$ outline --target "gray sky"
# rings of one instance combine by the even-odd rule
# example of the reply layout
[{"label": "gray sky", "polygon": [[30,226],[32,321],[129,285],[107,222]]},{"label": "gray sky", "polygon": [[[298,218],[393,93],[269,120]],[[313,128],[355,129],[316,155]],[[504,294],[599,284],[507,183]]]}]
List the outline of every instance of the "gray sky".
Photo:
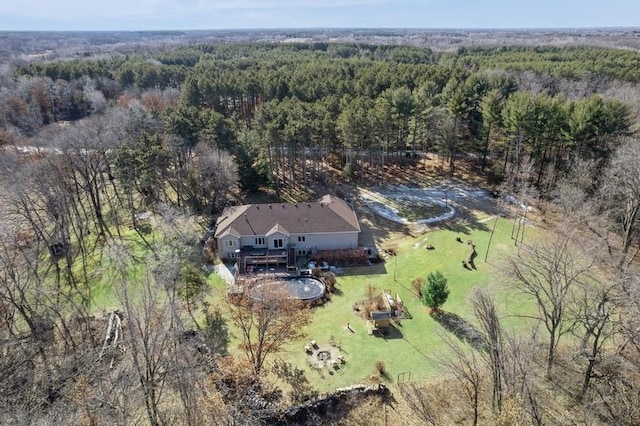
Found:
[{"label": "gray sky", "polygon": [[173,29],[212,29],[349,27],[372,28],[383,27],[406,28],[519,28],[630,27],[640,26],[640,0],[375,0],[105,0],[0,0],[0,30],[150,30]]}]

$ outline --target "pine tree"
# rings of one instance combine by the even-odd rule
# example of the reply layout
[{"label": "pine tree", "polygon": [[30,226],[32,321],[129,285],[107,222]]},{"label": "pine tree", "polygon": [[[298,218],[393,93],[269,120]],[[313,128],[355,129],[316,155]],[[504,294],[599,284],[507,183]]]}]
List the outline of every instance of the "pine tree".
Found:
[{"label": "pine tree", "polygon": [[430,273],[427,277],[427,281],[424,285],[422,291],[422,301],[425,306],[427,306],[433,310],[438,310],[447,300],[449,293],[447,282],[447,280],[439,270],[434,273]]}]

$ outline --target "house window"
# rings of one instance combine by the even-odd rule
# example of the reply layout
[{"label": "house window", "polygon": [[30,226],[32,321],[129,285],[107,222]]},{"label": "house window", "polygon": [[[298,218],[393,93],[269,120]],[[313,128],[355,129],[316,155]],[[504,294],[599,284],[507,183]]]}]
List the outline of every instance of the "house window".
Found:
[{"label": "house window", "polygon": [[306,238],[305,236],[298,236],[298,242],[304,242]]},{"label": "house window", "polygon": [[236,241],[232,240],[226,240],[225,242],[225,246],[231,247],[236,245]]},{"label": "house window", "polygon": [[263,237],[256,237],[255,240],[255,244],[256,246],[265,245],[265,238]]},{"label": "house window", "polygon": [[229,259],[235,259],[237,258],[237,254],[234,252],[229,252],[227,255]]},{"label": "house window", "polygon": [[307,254],[307,251],[305,250],[298,250],[298,253],[296,253],[300,256],[303,256]]},{"label": "house window", "polygon": [[283,243],[283,239],[274,239],[273,242],[273,247],[276,248],[282,248],[284,244]]}]

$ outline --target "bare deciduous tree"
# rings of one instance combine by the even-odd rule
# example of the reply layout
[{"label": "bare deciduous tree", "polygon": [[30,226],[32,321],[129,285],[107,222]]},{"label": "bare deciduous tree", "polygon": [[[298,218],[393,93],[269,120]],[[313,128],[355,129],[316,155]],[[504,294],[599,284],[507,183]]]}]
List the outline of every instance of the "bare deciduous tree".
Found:
[{"label": "bare deciduous tree", "polygon": [[568,311],[574,289],[592,279],[591,274],[594,267],[594,261],[578,250],[574,245],[569,234],[565,233],[559,233],[554,241],[541,241],[523,248],[520,253],[507,259],[505,271],[512,281],[517,290],[533,298],[538,308],[538,315],[533,317],[542,323],[548,332],[547,377],[551,378],[551,372],[558,344],[563,335],[571,331],[575,326]]},{"label": "bare deciduous tree", "polygon": [[398,384],[398,388],[403,399],[411,409],[425,425],[436,426],[437,424],[436,410],[432,406],[431,401],[433,398],[426,389],[412,382]]},{"label": "bare deciduous tree", "polygon": [[499,320],[494,301],[491,296],[486,290],[475,288],[472,292],[470,300],[473,313],[479,323],[486,340],[486,351],[482,356],[486,361],[491,371],[492,377],[492,407],[494,411],[500,412],[502,408],[503,391],[502,387],[504,371],[503,336],[502,327]]},{"label": "bare deciduous tree", "polygon": [[634,138],[629,138],[617,149],[605,170],[603,183],[601,187],[601,195],[615,223],[620,230],[622,237],[620,267],[624,264],[628,252],[634,236],[638,229],[640,206],[640,142]]},{"label": "bare deciduous tree", "polygon": [[438,358],[441,365],[449,371],[460,383],[463,387],[466,396],[473,412],[473,419],[472,423],[474,426],[478,424],[479,418],[480,395],[482,380],[481,368],[477,358],[476,353],[472,348],[464,346],[452,337],[441,333],[440,335],[447,347],[448,353]]},{"label": "bare deciduous tree", "polygon": [[255,375],[259,376],[266,359],[269,355],[278,351],[285,343],[303,336],[303,328],[310,320],[310,313],[308,307],[294,300],[290,299],[284,294],[267,285],[259,289],[255,288],[249,291],[255,291],[251,295],[246,292],[242,295],[241,299],[233,303],[229,300],[228,307],[231,320],[239,329],[242,337],[242,349],[247,359],[252,366]]},{"label": "bare deciduous tree", "polygon": [[584,401],[597,365],[602,355],[605,343],[616,335],[619,330],[619,320],[616,315],[622,303],[619,281],[615,278],[610,280],[606,279],[583,283],[574,293],[573,315],[578,326],[575,331],[580,339],[579,357],[586,360],[586,366],[583,373],[584,379],[579,395],[579,399]]},{"label": "bare deciduous tree", "polygon": [[505,335],[504,343],[504,384],[510,399],[520,401],[523,411],[529,413],[530,419],[532,424],[539,426],[543,425],[543,408],[540,399],[537,395],[535,385],[538,380],[536,373],[538,369],[531,354],[531,348],[538,346],[537,333],[535,333],[526,339],[515,335]]},{"label": "bare deciduous tree", "polygon": [[211,146],[201,141],[196,147],[195,155],[191,169],[190,178],[186,185],[192,186],[192,204],[199,211],[205,211],[210,214],[214,213],[219,206],[218,203],[220,198],[224,198],[228,192],[236,186],[238,181],[238,173],[237,166],[232,156],[227,152]]}]

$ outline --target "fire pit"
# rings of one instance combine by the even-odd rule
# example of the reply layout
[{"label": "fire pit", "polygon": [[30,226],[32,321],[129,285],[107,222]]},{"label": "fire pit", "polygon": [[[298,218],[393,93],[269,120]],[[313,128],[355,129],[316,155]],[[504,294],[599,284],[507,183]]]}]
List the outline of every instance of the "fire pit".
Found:
[{"label": "fire pit", "polygon": [[331,355],[330,351],[326,350],[319,350],[317,354],[317,359],[321,361],[325,361],[331,359]]},{"label": "fire pit", "polygon": [[318,343],[304,347],[308,362],[312,367],[320,369],[323,368],[331,367],[344,362],[339,348],[333,345],[327,344],[316,344]]}]

